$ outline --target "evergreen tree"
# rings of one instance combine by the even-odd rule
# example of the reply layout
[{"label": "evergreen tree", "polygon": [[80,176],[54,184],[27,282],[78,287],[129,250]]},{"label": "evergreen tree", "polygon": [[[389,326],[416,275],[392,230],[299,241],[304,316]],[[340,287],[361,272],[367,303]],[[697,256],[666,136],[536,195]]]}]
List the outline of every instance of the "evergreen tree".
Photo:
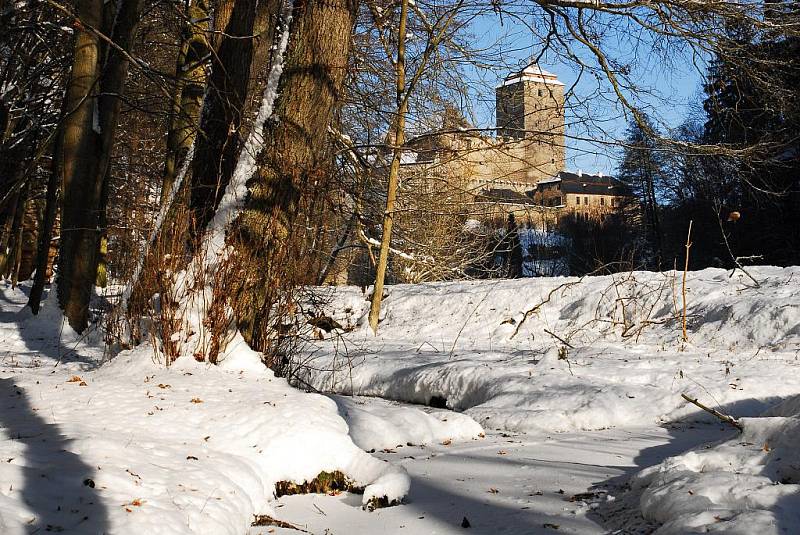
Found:
[{"label": "evergreen tree", "polygon": [[[706,181],[716,186],[708,196],[713,198],[720,219],[725,220],[727,211],[736,210],[742,214],[742,222],[723,230],[736,239],[736,255],[764,254],[762,261],[781,264],[798,262],[798,239],[794,231],[800,224],[800,146],[797,133],[800,128],[800,76],[796,64],[800,51],[800,38],[774,31],[757,34],[730,28],[730,47],[749,60],[751,68],[740,69],[740,61],[719,57],[711,65],[704,88],[706,95],[703,105],[707,118],[704,129],[703,142],[729,148],[731,154],[705,160],[703,166]],[[772,1],[765,8],[765,18],[798,19],[799,11],[788,2]]]},{"label": "evergreen tree", "polygon": [[660,222],[659,203],[664,185],[667,181],[667,160],[663,151],[655,128],[645,116],[641,123],[632,120],[628,128],[621,162],[617,172],[618,178],[629,186],[632,192],[639,200],[642,211],[642,224],[644,231],[644,250],[648,258],[647,267],[653,269],[660,269],[663,260],[662,231]]}]

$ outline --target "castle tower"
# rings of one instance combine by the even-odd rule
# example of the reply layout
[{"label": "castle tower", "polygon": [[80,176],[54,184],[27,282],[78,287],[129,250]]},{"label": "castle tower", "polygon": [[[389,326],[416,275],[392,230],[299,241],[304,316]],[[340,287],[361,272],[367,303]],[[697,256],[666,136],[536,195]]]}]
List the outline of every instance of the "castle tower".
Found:
[{"label": "castle tower", "polygon": [[496,89],[496,124],[498,137],[514,140],[519,144],[524,145],[525,158],[529,167],[526,180],[534,182],[555,175],[564,169],[565,155],[564,84],[558,80],[556,75],[542,69],[537,64],[531,64],[523,70],[509,75]]}]

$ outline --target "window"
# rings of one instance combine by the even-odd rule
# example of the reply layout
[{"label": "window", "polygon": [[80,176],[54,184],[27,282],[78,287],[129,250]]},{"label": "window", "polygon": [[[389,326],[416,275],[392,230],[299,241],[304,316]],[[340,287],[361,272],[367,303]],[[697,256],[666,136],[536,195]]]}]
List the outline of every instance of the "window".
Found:
[{"label": "window", "polygon": [[603,206],[605,205],[605,199],[606,198],[602,197],[600,199],[600,205]]},{"label": "window", "polygon": [[581,204],[580,202],[580,198],[578,195],[576,198],[576,205],[580,205]]},{"label": "window", "polygon": [[541,89],[539,89],[538,92],[538,96],[540,97],[544,96],[543,90]]},{"label": "window", "polygon": [[615,200],[613,197],[610,201],[610,206],[613,207],[615,206]]},{"label": "window", "polygon": [[589,204],[589,199],[588,197],[584,197],[584,204],[588,206]]}]

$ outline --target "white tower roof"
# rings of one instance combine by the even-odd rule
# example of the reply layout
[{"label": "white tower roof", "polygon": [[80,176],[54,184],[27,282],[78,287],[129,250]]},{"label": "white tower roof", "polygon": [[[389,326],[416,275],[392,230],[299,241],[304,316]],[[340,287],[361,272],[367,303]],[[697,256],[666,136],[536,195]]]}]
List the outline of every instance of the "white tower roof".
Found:
[{"label": "white tower roof", "polygon": [[537,64],[532,63],[520,71],[513,73],[506,77],[503,83],[498,86],[499,87],[513,84],[524,81],[529,81],[542,83],[550,85],[554,85],[563,86],[564,84],[557,79],[557,75],[548,71],[541,69]]}]

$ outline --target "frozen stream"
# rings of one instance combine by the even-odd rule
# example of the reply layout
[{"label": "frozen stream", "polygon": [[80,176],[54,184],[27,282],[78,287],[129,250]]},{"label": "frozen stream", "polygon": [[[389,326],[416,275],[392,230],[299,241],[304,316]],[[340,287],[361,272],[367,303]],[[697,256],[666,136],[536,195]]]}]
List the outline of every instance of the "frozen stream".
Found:
[{"label": "frozen stream", "polygon": [[[524,534],[569,533],[584,534],[607,533],[648,533],[648,527],[629,502],[637,498],[619,488],[628,474],[699,445],[730,436],[730,432],[717,425],[695,424],[684,426],[616,429],[555,434],[513,434],[491,430],[483,439],[422,446],[406,446],[375,454],[388,461],[402,464],[412,477],[411,491],[406,504],[369,513],[361,510],[359,497],[344,493],[337,496],[317,495],[282,497],[276,506],[280,519],[311,533],[322,535],[377,534],[412,534],[487,533]],[[252,529],[252,534],[299,533],[292,529],[267,526]],[[470,528],[461,527],[465,517]],[[381,399],[373,403],[386,404]]]}]

